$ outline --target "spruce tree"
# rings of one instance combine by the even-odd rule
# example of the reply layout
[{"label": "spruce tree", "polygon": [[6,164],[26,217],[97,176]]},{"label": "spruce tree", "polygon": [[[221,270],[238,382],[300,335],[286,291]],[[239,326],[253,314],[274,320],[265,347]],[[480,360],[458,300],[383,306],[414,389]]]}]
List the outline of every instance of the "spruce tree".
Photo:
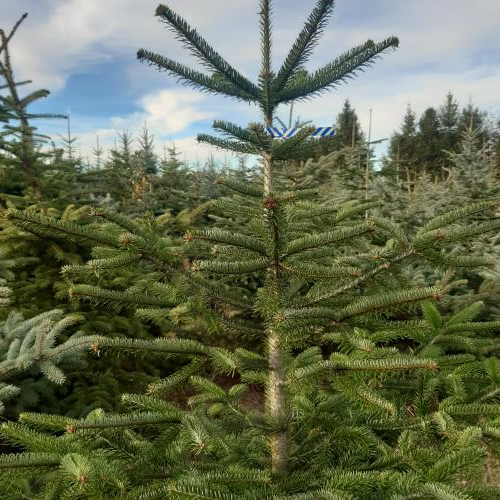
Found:
[{"label": "spruce tree", "polygon": [[496,176],[499,177],[500,175],[500,120],[497,120],[493,128],[490,147],[492,161],[494,162],[494,168]]},{"label": "spruce tree", "polygon": [[143,174],[148,177],[158,174],[158,159],[154,147],[154,137],[150,134],[146,125],[145,124],[138,139],[139,145],[140,147],[136,154],[140,163],[140,168]]},{"label": "spruce tree", "polygon": [[[453,146],[453,151],[442,151],[447,160],[443,178],[439,179],[426,173],[421,174],[413,179],[410,191],[402,183],[393,183],[394,179],[385,177],[385,181],[388,186],[387,204],[380,209],[382,214],[391,216],[408,230],[414,227],[423,225],[431,218],[448,209],[455,209],[466,205],[472,201],[478,201],[496,197],[499,191],[498,179],[495,174],[494,157],[488,154],[488,148],[481,145],[482,141],[478,140],[479,131],[469,129],[463,133],[459,142]],[[490,264],[479,268],[464,268],[457,276],[461,278],[466,278],[468,282],[456,289],[449,299],[444,310],[451,311],[461,310],[474,294],[486,304],[480,319],[498,319],[498,290],[496,272],[496,266],[498,262],[497,238],[494,234],[477,240],[459,250],[490,259]],[[435,278],[427,273],[429,283]],[[458,244],[454,251],[458,251]]]},{"label": "spruce tree", "polygon": [[416,115],[408,104],[403,120],[400,132],[394,134],[390,141],[389,150],[389,159],[390,163],[388,167],[383,169],[385,173],[389,173],[394,176],[397,184],[405,184],[409,189],[416,174],[416,167],[418,143],[416,120]]},{"label": "spruce tree", "polygon": [[458,133],[462,134],[468,130],[471,129],[477,130],[478,134],[478,139],[482,144],[478,145],[483,146],[487,138],[488,134],[485,128],[486,116],[486,112],[482,111],[470,101],[461,111],[458,121]]},{"label": "spruce tree", "polygon": [[43,159],[47,156],[38,149],[40,145],[47,137],[36,132],[36,128],[31,123],[33,119],[48,118],[66,118],[66,115],[52,114],[31,113],[28,108],[35,102],[49,95],[49,91],[44,89],[38,89],[22,97],[19,92],[19,87],[31,83],[30,79],[22,82],[16,81],[14,68],[10,52],[10,43],[23,21],[28,17],[25,13],[15,24],[11,31],[7,33],[0,28],[0,89],[6,89],[6,95],[0,95],[0,104],[7,113],[10,120],[5,126],[1,134],[2,139],[8,137],[12,139],[7,142],[3,140],[0,145],[8,154],[10,160],[7,165],[9,171],[15,179],[25,179],[31,190],[31,194],[39,201],[42,197],[42,190],[41,181],[44,168]]},{"label": "spruce tree", "polygon": [[458,132],[459,108],[459,104],[454,98],[453,94],[449,92],[443,105],[439,108],[438,115],[441,130],[442,134],[441,135],[442,147],[444,150],[451,151],[455,148],[460,139]]},{"label": "spruce tree", "polygon": [[[494,196],[498,193],[499,186],[492,158],[487,155],[486,147],[480,140],[481,130],[470,128],[461,133],[461,138],[456,151],[448,151],[446,152],[452,165],[449,174],[450,181],[455,184],[454,193],[464,201],[467,199],[472,199],[476,200]],[[459,203],[460,199],[455,201]],[[458,194],[462,191],[461,195]]]},{"label": "spruce tree", "polygon": [[15,261],[6,257],[4,250],[0,250],[0,309],[5,308],[11,304],[12,289],[8,286],[8,281],[13,279],[14,275],[12,269],[15,265]]},{"label": "spruce tree", "polygon": [[419,121],[418,148],[417,156],[419,160],[418,169],[419,174],[424,172],[434,176],[441,176],[443,172],[443,156],[441,148],[441,135],[436,108],[430,107],[424,111]]},{"label": "spruce tree", "polygon": [[346,100],[341,111],[338,116],[336,122],[337,126],[336,133],[337,138],[342,147],[349,146],[353,147],[363,141],[363,134],[360,128],[359,120],[356,113],[355,109],[351,107],[349,100]]},{"label": "spruce tree", "polygon": [[[159,235],[152,220],[136,221],[103,209],[95,212],[121,230],[120,236],[106,228],[84,228],[30,212],[10,211],[8,217],[26,230],[95,241],[96,258],[73,271],[82,282],[97,271],[109,273],[142,262],[156,270],[156,279],[122,291],[79,282],[72,287],[72,295],[112,304],[129,304],[139,317],[155,322],[201,320],[207,334],[227,331],[254,337],[257,347],[252,351],[239,347],[233,351],[192,339],[162,337],[156,341],[102,338],[93,341],[94,352],[121,349],[152,355],[176,356],[183,366],[168,377],[151,385],[147,395],[126,394],[122,400],[132,411],[112,414],[97,409],[82,419],[23,413],[22,424],[4,424],[2,434],[27,450],[0,458],[5,491],[32,496],[34,488],[45,498],[354,499],[361,498],[495,498],[499,491],[479,481],[487,448],[496,451],[499,376],[498,360],[487,355],[498,349],[487,333],[498,330],[499,324],[473,322],[482,304],[473,304],[451,318],[443,318],[433,303],[442,300],[453,284],[449,269],[485,263],[479,259],[450,253],[451,245],[500,229],[500,220],[493,215],[498,199],[471,204],[435,218],[409,236],[393,220],[364,215],[377,202],[352,202],[338,206],[327,199],[315,204],[316,189],[279,190],[275,176],[277,161],[308,159],[315,146],[308,138],[312,129],[305,128],[287,142],[275,142],[263,134],[265,126],[272,126],[276,106],[323,92],[398,43],[393,37],[379,43],[367,42],[299,81],[293,78],[311,53],[333,8],[333,0],[319,0],[279,71],[273,72],[271,64],[271,1],[261,0],[262,65],[258,85],[246,79],[207,44],[197,32],[167,6],[158,7],[157,14],[213,73],[208,75],[142,49],[139,58],[170,72],[194,87],[259,104],[265,121],[245,128],[219,120],[214,125],[225,137],[198,136],[203,141],[241,153],[261,154],[263,183],[241,182],[226,176],[217,181],[223,191],[236,193],[235,199],[223,196],[213,204],[227,220],[227,227],[187,231],[184,244],[170,235]],[[415,260],[446,271],[430,286],[417,286],[407,267]],[[234,277],[256,274],[259,284],[255,291],[235,286]],[[235,217],[248,218],[240,231],[233,230]],[[186,384],[191,387],[180,399],[175,390]],[[18,472],[32,478],[30,483],[19,481]],[[220,383],[223,376],[230,378],[228,386]],[[203,258],[209,248],[213,258]],[[35,478],[32,471],[46,471]],[[187,271],[186,257],[193,262]]]}]

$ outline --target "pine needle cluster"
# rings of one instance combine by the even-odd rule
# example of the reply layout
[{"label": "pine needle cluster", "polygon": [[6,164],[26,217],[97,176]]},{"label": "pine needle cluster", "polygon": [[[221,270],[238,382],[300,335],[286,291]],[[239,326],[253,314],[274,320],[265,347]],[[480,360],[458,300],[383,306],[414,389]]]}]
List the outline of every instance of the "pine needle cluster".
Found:
[{"label": "pine needle cluster", "polygon": [[[51,391],[47,391],[46,381],[60,385],[66,381],[66,377],[60,366],[73,366],[81,357],[82,351],[88,351],[91,343],[91,337],[84,337],[81,332],[75,332],[68,340],[59,341],[59,337],[69,328],[83,320],[82,315],[63,315],[62,310],[52,310],[25,320],[20,313],[11,312],[6,320],[0,323],[0,412],[4,413],[6,400],[16,400],[14,404],[10,401],[8,406],[9,414],[14,416],[21,411],[34,406],[42,398],[47,398]],[[38,377],[42,374],[43,378]]]}]

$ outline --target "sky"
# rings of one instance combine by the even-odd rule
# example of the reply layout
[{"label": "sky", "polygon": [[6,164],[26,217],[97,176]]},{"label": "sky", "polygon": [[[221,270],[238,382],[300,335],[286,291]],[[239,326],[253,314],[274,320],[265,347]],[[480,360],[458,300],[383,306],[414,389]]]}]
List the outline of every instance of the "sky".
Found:
[{"label": "sky", "polygon": [[[241,125],[261,119],[255,106],[204,94],[178,84],[175,78],[159,72],[136,60],[137,49],[144,48],[198,68],[197,62],[154,15],[158,0],[0,0],[0,27],[8,30],[25,11],[29,14],[12,43],[12,57],[18,78],[34,80],[31,89],[46,88],[52,92],[49,97],[33,106],[32,111],[70,114],[72,134],[78,137],[78,146],[83,156],[90,155],[98,134],[101,145],[112,146],[118,133],[126,129],[137,137],[145,123],[155,138],[158,152],[173,142],[189,162],[204,162],[210,154],[221,160],[226,154],[195,142],[196,133],[209,132],[214,118],[233,121]],[[439,106],[450,90],[463,107],[470,101],[495,116],[500,117],[500,53],[498,46],[500,27],[500,0],[421,0],[417,2],[401,0],[337,0],[335,10],[320,42],[305,68],[313,70],[332,60],[344,51],[369,39],[380,40],[393,35],[400,38],[400,49],[386,55],[358,77],[315,99],[295,106],[296,116],[320,126],[330,126],[347,98],[351,101],[366,133],[372,108],[372,140],[389,137],[399,127],[408,104],[419,114],[428,106]],[[167,4],[187,20],[232,64],[244,75],[255,81],[260,69],[258,0],[170,0]],[[279,67],[316,0],[274,0],[274,64]],[[67,123],[60,121],[37,121],[39,130],[56,138],[66,133]],[[288,109],[282,106],[276,114],[284,120],[288,115]]]}]

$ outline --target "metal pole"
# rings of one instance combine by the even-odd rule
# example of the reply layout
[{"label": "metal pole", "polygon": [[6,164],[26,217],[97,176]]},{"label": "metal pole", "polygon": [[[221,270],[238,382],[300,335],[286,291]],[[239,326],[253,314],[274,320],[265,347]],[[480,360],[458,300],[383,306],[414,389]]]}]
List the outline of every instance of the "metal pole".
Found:
[{"label": "metal pole", "polygon": [[400,162],[400,139],[398,135],[397,144],[397,150],[396,169],[396,174],[397,184],[399,187],[399,182]]},{"label": "metal pole", "polygon": [[372,122],[372,109],[370,109],[369,112],[369,128],[368,133],[367,154],[366,160],[365,179],[365,200],[368,200],[368,191],[369,175],[369,171],[370,149],[371,134]]},{"label": "metal pole", "polygon": [[71,133],[70,120],[70,115],[68,114],[67,122],[68,142],[68,152],[69,160],[71,161],[73,160],[72,149]]}]

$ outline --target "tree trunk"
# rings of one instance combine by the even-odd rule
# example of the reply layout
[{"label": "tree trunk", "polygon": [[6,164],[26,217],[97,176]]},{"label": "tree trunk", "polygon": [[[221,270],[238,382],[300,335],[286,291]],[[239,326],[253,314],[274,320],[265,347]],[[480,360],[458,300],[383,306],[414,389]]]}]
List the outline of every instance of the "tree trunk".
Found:
[{"label": "tree trunk", "polygon": [[[285,375],[280,334],[271,326],[267,331],[268,362],[269,368],[269,383],[266,395],[266,410],[272,422],[279,422],[280,429],[286,424]],[[286,430],[279,430],[270,435],[271,468],[272,474],[280,474],[286,472],[288,461],[288,438]],[[280,283],[279,274],[279,254],[277,250],[279,233],[274,225],[274,243],[275,251],[273,267],[268,272],[268,281],[274,284],[270,293],[279,294]],[[269,155],[264,153],[264,167],[263,171],[264,183],[263,189],[265,198],[273,191],[273,158]],[[275,223],[273,215],[274,208],[270,202],[266,209],[271,224]],[[279,305],[280,296],[274,296],[271,300]],[[272,118],[268,118],[265,123],[272,124]]]},{"label": "tree trunk", "polygon": [[[279,335],[270,328],[268,335],[269,386],[267,393],[267,410],[272,420],[280,422],[280,426],[285,424],[286,420],[286,407],[284,387],[285,385],[285,378],[283,362],[283,355],[280,342]],[[270,435],[271,465],[271,470],[273,474],[280,474],[286,472],[288,461],[288,439],[287,432],[283,430]]]}]

